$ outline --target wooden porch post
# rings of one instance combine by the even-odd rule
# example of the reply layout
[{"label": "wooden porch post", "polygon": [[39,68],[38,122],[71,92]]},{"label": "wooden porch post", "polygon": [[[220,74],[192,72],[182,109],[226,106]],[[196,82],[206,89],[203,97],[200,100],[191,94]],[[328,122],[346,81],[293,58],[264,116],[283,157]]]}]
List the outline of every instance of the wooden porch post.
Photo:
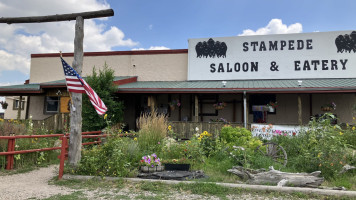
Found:
[{"label": "wooden porch post", "polygon": [[17,116],[17,120],[20,120],[21,119],[21,115],[22,103],[22,96],[20,96],[19,101],[18,109]]},{"label": "wooden porch post", "polygon": [[302,102],[300,94],[298,94],[298,124],[301,125],[303,124],[302,119]]},{"label": "wooden porch post", "polygon": [[244,91],[243,94],[243,104],[244,120],[244,128],[248,129],[247,128],[248,119],[247,112],[247,98],[246,91]]},{"label": "wooden porch post", "polygon": [[195,112],[194,113],[194,122],[198,122],[199,120],[199,106],[198,97],[196,94],[195,97],[194,106],[195,104],[194,109]]}]

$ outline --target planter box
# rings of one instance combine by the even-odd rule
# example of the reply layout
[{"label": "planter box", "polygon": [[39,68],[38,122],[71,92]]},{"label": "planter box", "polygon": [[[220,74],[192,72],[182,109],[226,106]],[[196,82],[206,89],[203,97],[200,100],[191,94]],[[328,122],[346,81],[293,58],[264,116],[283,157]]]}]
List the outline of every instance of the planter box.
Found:
[{"label": "planter box", "polygon": [[166,165],[165,163],[165,170],[170,171],[176,170],[181,171],[189,171],[190,167],[190,164],[171,164],[167,163]]},{"label": "planter box", "polygon": [[140,170],[145,173],[158,172],[163,171],[164,169],[164,167],[162,166],[156,166],[152,167],[146,166],[141,166]]}]

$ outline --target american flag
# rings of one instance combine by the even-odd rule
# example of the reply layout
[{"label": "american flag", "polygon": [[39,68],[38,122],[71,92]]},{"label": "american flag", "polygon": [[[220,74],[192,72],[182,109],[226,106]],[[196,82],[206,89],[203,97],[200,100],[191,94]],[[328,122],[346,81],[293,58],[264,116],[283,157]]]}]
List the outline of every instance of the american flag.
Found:
[{"label": "american flag", "polygon": [[66,79],[67,88],[69,92],[79,93],[83,93],[85,92],[88,96],[97,113],[100,115],[104,115],[107,110],[107,108],[104,103],[96,93],[82,78],[70,65],[66,63],[62,57],[61,56],[61,60],[63,67],[64,72]]}]

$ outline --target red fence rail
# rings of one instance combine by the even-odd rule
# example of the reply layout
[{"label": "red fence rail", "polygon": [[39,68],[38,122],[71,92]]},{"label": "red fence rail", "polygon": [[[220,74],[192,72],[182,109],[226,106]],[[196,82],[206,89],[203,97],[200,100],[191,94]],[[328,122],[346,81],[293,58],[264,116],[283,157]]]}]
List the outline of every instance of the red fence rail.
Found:
[{"label": "red fence rail", "polygon": [[[62,149],[62,147],[54,147],[45,148],[37,149],[21,150],[15,151],[15,147],[16,139],[31,138],[42,138],[59,137],[62,141],[62,146],[63,146],[63,139],[61,138],[66,138],[70,135],[68,133],[66,134],[61,134],[41,135],[27,135],[7,136],[0,136],[0,140],[5,139],[3,140],[8,140],[7,151],[8,152],[0,152],[0,156],[7,156],[6,161],[7,159],[6,169],[9,170],[13,169],[14,165],[14,155],[21,154],[31,153],[35,152],[48,151],[60,149]],[[97,138],[106,137],[106,135],[89,135],[92,134],[102,134],[102,131],[93,131],[91,132],[82,132],[82,137],[85,138]],[[83,145],[95,144],[96,143],[101,143],[101,142],[100,138],[98,141],[93,142],[83,143]]]}]

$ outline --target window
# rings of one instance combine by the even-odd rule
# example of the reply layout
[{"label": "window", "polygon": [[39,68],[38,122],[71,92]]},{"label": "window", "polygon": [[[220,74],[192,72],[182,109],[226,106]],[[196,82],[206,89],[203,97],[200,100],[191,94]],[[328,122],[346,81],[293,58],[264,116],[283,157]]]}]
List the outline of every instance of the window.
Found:
[{"label": "window", "polygon": [[[251,94],[249,98],[249,111],[251,115],[252,113],[252,106],[261,105],[266,105],[271,103],[269,102],[276,102],[276,95],[274,94]],[[274,114],[276,113],[275,109],[273,112],[268,112],[268,114]]]},{"label": "window", "polygon": [[[18,110],[20,104],[20,100],[19,99],[15,99],[14,102],[13,106],[13,110]],[[24,110],[24,106],[25,102],[24,99],[22,99],[21,104],[21,110]]]},{"label": "window", "polygon": [[45,100],[45,114],[58,113],[59,109],[59,97],[55,97],[47,96]]}]

